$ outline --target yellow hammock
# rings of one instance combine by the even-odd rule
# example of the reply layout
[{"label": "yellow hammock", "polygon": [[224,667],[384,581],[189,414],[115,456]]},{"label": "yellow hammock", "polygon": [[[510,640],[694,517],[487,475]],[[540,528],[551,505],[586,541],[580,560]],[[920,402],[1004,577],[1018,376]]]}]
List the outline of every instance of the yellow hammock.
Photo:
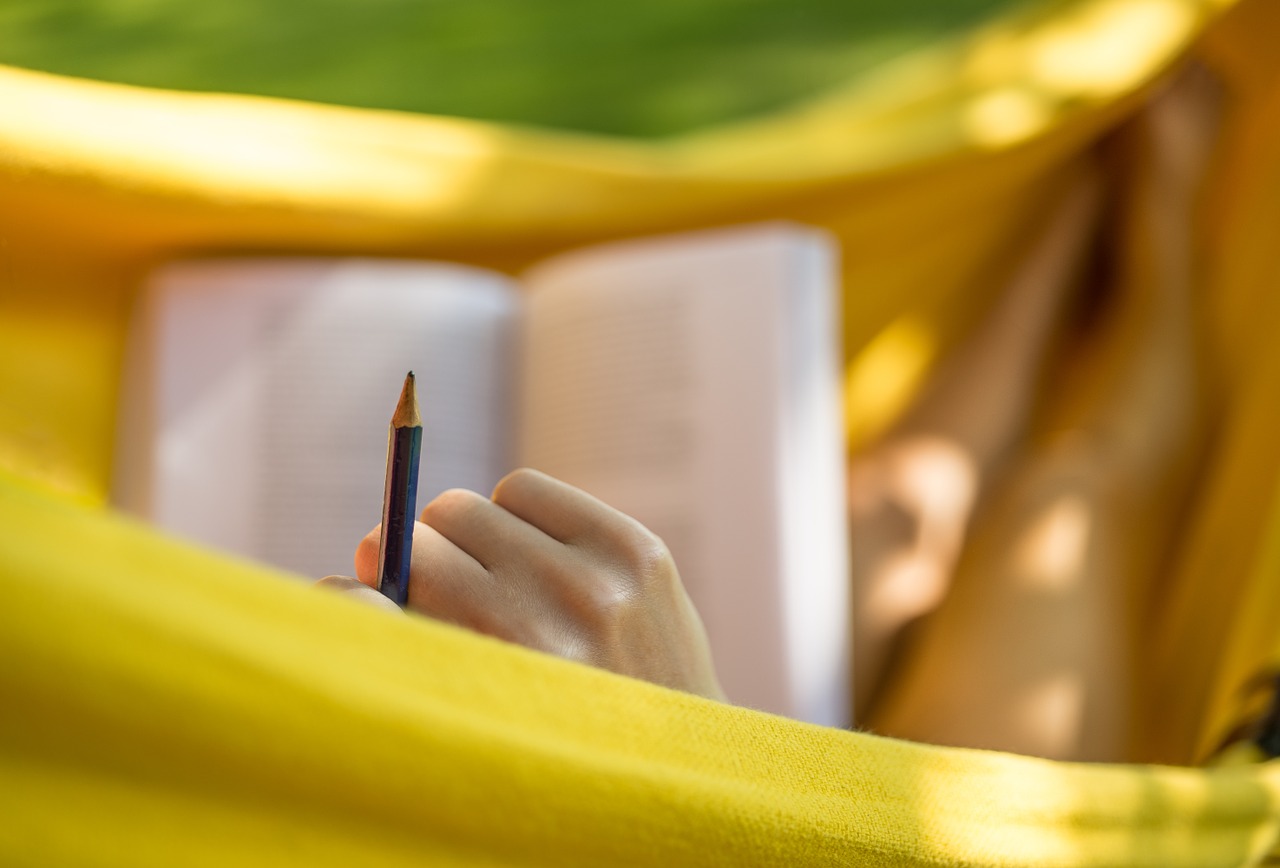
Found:
[{"label": "yellow hammock", "polygon": [[[140,274],[155,261],[190,252],[300,251],[425,256],[513,268],[550,251],[608,237],[781,216],[830,228],[844,244],[851,438],[862,443],[901,408],[935,359],[977,319],[1015,250],[1019,227],[1056,195],[1081,153],[1135,106],[1145,87],[1187,52],[1198,51],[1228,84],[1227,147],[1203,230],[1210,255],[1201,307],[1211,332],[1218,407],[1213,445],[1152,636],[1142,760],[1197,765],[1248,710],[1241,686],[1280,660],[1280,266],[1273,240],[1280,228],[1280,5],[1270,0],[1062,0],[1019,10],[963,37],[913,54],[838,92],[773,117],[653,144],[515,130],[488,124],[254,98],[166,93],[0,68],[0,863],[8,865],[313,865],[534,864],[1241,865],[1264,859],[1280,833],[1280,764],[1211,769],[1063,764],[997,753],[938,748],[819,728],[706,701],[564,662],[418,618],[400,619],[286,581],[263,567],[169,541],[104,509],[125,314]],[[927,237],[931,256],[909,255]]]}]

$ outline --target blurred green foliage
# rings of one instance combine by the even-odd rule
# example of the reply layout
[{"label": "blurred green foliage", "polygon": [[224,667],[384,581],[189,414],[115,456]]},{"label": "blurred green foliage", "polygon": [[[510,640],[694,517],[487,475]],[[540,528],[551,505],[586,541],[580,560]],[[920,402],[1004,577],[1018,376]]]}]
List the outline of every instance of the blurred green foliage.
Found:
[{"label": "blurred green foliage", "polygon": [[768,111],[838,83],[897,54],[969,26],[1020,0],[643,0],[611,3],[598,0],[0,0],[0,63],[126,83],[195,90],[264,94],[343,104],[467,116],[622,135],[659,136]]}]

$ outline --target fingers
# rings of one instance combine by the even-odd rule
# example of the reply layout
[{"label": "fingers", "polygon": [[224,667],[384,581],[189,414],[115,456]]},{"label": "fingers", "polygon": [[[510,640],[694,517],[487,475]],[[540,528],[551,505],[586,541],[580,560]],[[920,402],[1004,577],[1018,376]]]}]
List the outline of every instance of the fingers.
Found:
[{"label": "fingers", "polygon": [[316,586],[341,594],[364,604],[397,612],[401,611],[395,602],[355,578],[332,575],[323,578],[316,582]]},{"label": "fingers", "polygon": [[500,505],[472,491],[456,489],[443,492],[422,510],[422,521],[492,572],[534,558],[555,558],[559,544],[536,527],[508,511]]},{"label": "fingers", "polygon": [[354,559],[355,574],[358,580],[372,588],[376,588],[378,567],[378,557],[380,542],[381,525],[379,524],[362,539],[357,548]]},{"label": "fingers", "polygon": [[[440,494],[423,509],[421,522],[416,523],[409,586],[409,609],[500,637],[509,633],[509,624],[547,606],[574,612],[603,610],[600,599],[626,598],[643,584],[670,573],[670,556],[661,540],[637,522],[582,491],[536,471],[519,469],[502,480],[495,489],[493,502],[471,491],[451,490]],[[379,529],[375,528],[361,543],[355,557],[357,577],[366,585],[376,587]]]},{"label": "fingers", "polygon": [[[411,610],[535,649],[714,698],[724,698],[714,674],[704,631],[663,543],[639,523],[573,487],[525,469],[509,475],[496,488],[492,500],[460,490],[446,492],[428,504],[415,528],[408,597]],[[354,558],[361,586],[349,579],[325,580],[348,590],[375,594],[366,587],[377,582],[378,529],[363,539]]]},{"label": "fingers", "polygon": [[408,595],[410,608],[423,614],[483,632],[491,632],[493,627],[486,602],[494,594],[494,577],[473,557],[429,525],[417,521],[415,526]]},{"label": "fingers", "polygon": [[[418,529],[424,522],[485,567],[528,557],[529,547],[550,552],[552,541],[588,548],[606,547],[612,552],[620,548],[651,548],[659,541],[639,523],[586,493],[536,470],[520,469],[509,474],[495,486],[492,502],[468,490],[447,490],[424,508]],[[360,543],[355,554],[355,572],[360,581],[372,587],[376,585],[380,527],[375,527]]]},{"label": "fingers", "polygon": [[603,550],[608,554],[626,554],[661,547],[661,541],[638,522],[579,489],[532,469],[522,468],[509,474],[500,481],[493,491],[493,501],[511,513],[554,539],[569,545],[594,550]]},{"label": "fingers", "polygon": [[[429,525],[416,521],[410,570],[409,593],[409,609],[457,624],[483,630],[487,628],[483,617],[476,618],[477,610],[483,612],[482,602],[493,579],[480,563]],[[376,590],[380,531],[378,525],[359,544],[355,558],[358,581],[380,597]]]},{"label": "fingers", "polygon": [[[414,611],[509,639],[511,624],[529,620],[531,613],[547,608],[576,612],[601,610],[600,598],[624,598],[637,589],[634,581],[645,582],[663,573],[671,558],[662,542],[639,523],[581,491],[536,471],[520,470],[508,475],[496,488],[493,501],[468,490],[447,490],[423,508],[422,521],[416,525],[408,604]],[[376,576],[376,532],[367,536],[357,554],[357,570],[362,580],[372,584]],[[610,582],[601,581],[602,572],[610,573]]]},{"label": "fingers", "polygon": [[[410,606],[416,611],[449,620],[498,637],[536,646],[536,614],[551,606],[571,605],[584,594],[582,585],[591,583],[591,572],[584,570],[581,554],[475,492],[454,489],[441,494],[424,508],[422,517],[428,533],[438,535],[441,543],[415,538],[413,568],[410,585]],[[477,564],[481,572],[459,580],[443,574],[444,567],[433,559],[455,556],[442,544],[447,543]]]}]

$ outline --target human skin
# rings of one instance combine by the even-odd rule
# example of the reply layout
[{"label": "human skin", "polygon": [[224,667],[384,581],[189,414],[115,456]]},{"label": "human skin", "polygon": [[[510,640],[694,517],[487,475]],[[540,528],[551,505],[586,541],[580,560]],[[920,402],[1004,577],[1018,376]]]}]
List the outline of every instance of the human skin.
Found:
[{"label": "human skin", "polygon": [[1115,140],[1118,174],[1114,193],[1124,234],[1107,315],[1059,384],[1040,439],[1013,460],[973,527],[947,596],[919,630],[894,681],[867,722],[883,734],[931,743],[989,748],[1061,759],[1116,762],[1132,757],[1143,619],[1160,595],[1164,548],[1175,537],[1179,512],[1193,478],[1203,423],[1193,290],[1198,267],[1192,229],[1198,190],[1209,164],[1217,131],[1218,96],[1212,80],[1194,66],[1158,94]]},{"label": "human skin", "polygon": [[1096,226],[1100,185],[1093,166],[1072,176],[1074,188],[1059,200],[1027,239],[1027,251],[1010,274],[995,305],[972,335],[946,359],[903,418],[865,451],[851,457],[849,476],[849,524],[852,560],[851,583],[854,599],[854,678],[856,719],[868,720],[907,627],[932,612],[947,596],[958,559],[966,543],[972,514],[990,495],[991,484],[1005,470],[1028,425],[1043,366],[1060,323],[1064,301],[1075,283]]},{"label": "human skin", "polygon": [[[500,481],[489,498],[460,488],[442,493],[425,507],[415,527],[407,610],[527,647],[675,689],[723,701],[703,625],[684,588],[675,565],[663,541],[638,522],[584,492],[538,471],[520,468]],[[380,528],[375,528],[360,543],[355,556],[356,579],[329,576],[320,583],[387,609],[397,606],[375,591]]]}]

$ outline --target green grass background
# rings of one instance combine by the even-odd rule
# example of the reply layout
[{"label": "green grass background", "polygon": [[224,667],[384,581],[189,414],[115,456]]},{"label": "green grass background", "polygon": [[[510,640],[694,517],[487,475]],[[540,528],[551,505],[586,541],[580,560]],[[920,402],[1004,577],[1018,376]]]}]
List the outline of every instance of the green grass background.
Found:
[{"label": "green grass background", "polygon": [[900,53],[969,27],[1019,0],[635,0],[626,3],[597,0],[0,0],[0,63],[119,82],[193,90],[263,94],[342,104],[466,116],[603,133],[653,137],[764,113],[845,80]]}]

